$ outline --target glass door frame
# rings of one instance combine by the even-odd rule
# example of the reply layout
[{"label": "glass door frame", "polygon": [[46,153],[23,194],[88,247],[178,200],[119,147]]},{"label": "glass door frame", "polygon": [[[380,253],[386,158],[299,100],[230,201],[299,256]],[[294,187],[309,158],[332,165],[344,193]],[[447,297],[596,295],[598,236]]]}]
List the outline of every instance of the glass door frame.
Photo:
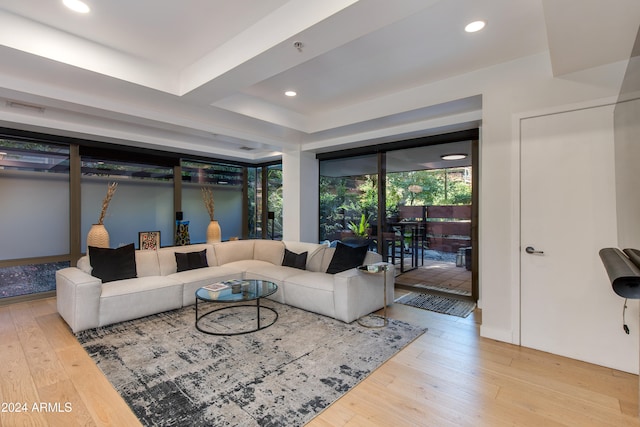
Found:
[{"label": "glass door frame", "polygon": [[[478,280],[479,256],[478,252],[479,246],[478,220],[479,214],[479,128],[451,133],[412,139],[328,153],[321,153],[316,155],[317,160],[332,160],[360,156],[368,154],[377,154],[378,194],[378,211],[377,228],[379,236],[387,227],[386,216],[386,181],[387,175],[386,152],[432,145],[436,145],[464,141],[471,141],[472,184],[471,221],[471,245],[473,255],[471,259],[472,287],[471,298],[477,302],[479,298],[479,285]],[[384,240],[378,237],[377,246],[378,253],[383,253]]]}]

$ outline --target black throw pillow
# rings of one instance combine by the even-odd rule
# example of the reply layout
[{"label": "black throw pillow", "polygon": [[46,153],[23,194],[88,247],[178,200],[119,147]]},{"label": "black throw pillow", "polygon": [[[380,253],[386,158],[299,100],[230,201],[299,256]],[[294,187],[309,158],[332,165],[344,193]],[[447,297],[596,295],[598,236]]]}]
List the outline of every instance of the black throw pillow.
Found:
[{"label": "black throw pillow", "polygon": [[366,256],[368,248],[368,244],[363,246],[358,246],[354,247],[346,245],[338,241],[337,244],[336,249],[326,272],[330,274],[333,274],[348,270],[362,265]]},{"label": "black throw pillow", "polygon": [[135,248],[133,243],[114,249],[106,248],[101,248],[89,246],[88,249],[90,263],[92,267],[92,275],[101,279],[103,283],[137,277],[135,257]]},{"label": "black throw pillow", "polygon": [[177,270],[178,272],[201,268],[208,267],[206,255],[206,249],[202,250],[203,251],[185,253],[175,252],[175,256],[177,265]]},{"label": "black throw pillow", "polygon": [[308,252],[304,252],[299,254],[297,254],[285,248],[285,252],[283,261],[282,265],[299,269],[306,270],[306,263]]}]

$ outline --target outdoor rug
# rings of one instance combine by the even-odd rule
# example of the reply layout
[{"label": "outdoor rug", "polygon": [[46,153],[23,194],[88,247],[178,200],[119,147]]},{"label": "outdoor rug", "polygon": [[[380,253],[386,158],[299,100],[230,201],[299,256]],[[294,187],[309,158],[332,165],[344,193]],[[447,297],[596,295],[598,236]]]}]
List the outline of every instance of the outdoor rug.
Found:
[{"label": "outdoor rug", "polygon": [[[368,329],[355,322],[350,324],[263,299],[263,305],[273,307],[280,315],[274,325],[255,333],[225,337],[203,334],[194,328],[194,305],[184,308],[139,319],[77,333],[76,337],[143,424],[153,426],[302,426],[426,330],[403,322],[391,320],[386,328]],[[222,318],[213,315],[217,322],[232,328],[256,321],[255,308],[241,307],[226,311]],[[261,319],[267,323],[274,315],[267,310],[261,310]]]},{"label": "outdoor rug", "polygon": [[409,293],[395,300],[395,302],[435,312],[466,318],[475,308],[476,304],[471,301],[467,301],[454,298],[450,298],[438,295],[417,293]]}]

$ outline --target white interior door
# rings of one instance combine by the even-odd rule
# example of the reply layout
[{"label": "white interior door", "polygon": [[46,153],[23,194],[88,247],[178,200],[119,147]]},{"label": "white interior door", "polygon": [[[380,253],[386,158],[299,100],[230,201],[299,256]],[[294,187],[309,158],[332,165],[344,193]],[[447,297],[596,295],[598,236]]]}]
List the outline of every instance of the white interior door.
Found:
[{"label": "white interior door", "polygon": [[624,301],[613,293],[598,254],[600,248],[617,246],[613,122],[613,106],[605,106],[523,119],[521,123],[521,256],[521,345],[631,372],[638,370],[636,341],[622,331],[621,313]]}]

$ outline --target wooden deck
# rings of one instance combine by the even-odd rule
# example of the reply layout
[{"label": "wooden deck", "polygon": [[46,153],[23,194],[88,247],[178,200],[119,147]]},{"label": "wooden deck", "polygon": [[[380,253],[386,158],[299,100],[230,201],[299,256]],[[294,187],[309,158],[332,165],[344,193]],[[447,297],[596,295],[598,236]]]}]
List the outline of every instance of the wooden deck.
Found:
[{"label": "wooden deck", "polygon": [[435,288],[458,295],[471,295],[472,287],[472,281],[471,271],[467,270],[463,267],[456,267],[455,263],[425,259],[424,264],[413,270],[400,274],[396,278],[396,285],[401,285],[401,287],[426,288],[426,289]]}]

